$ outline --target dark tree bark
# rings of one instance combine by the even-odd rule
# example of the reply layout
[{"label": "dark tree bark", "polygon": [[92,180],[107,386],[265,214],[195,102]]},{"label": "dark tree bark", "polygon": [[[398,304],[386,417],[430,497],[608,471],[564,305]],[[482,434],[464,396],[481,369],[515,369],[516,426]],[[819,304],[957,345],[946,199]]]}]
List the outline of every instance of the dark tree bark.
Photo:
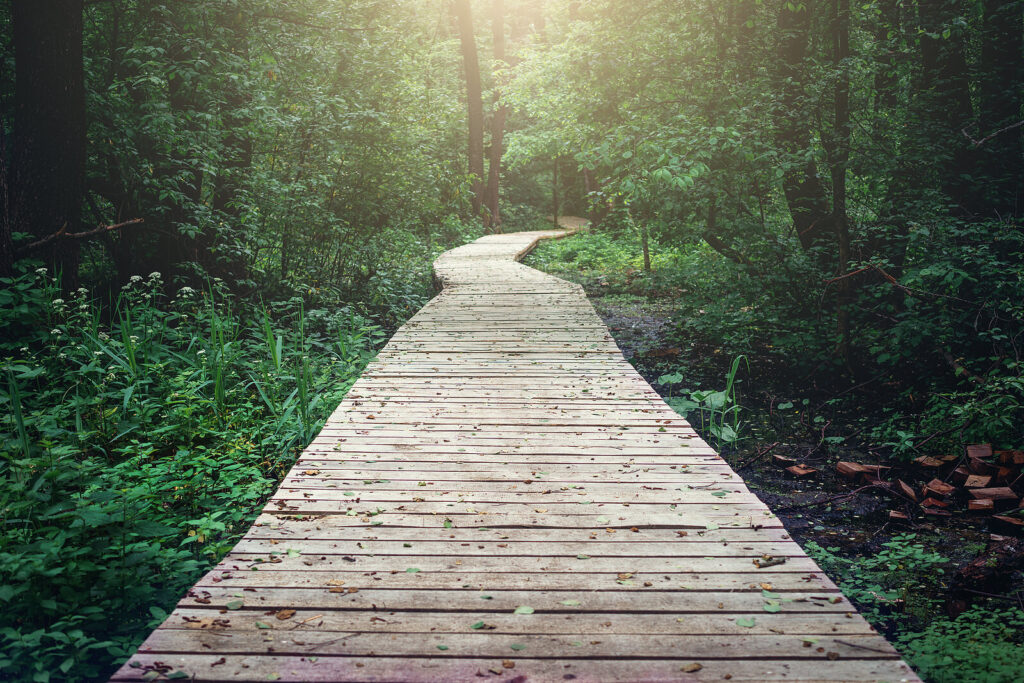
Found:
[{"label": "dark tree bark", "polygon": [[965,128],[971,128],[974,121],[965,51],[965,35],[956,20],[962,15],[961,0],[930,0],[918,3],[919,20],[922,31],[920,39],[921,67],[920,97],[921,117],[924,129],[920,132],[931,140],[935,156],[935,163],[942,189],[952,202],[968,212],[973,212],[975,186],[970,177],[973,167],[969,142],[962,132]]},{"label": "dark tree bark", "polygon": [[[996,0],[983,0],[983,17],[979,91],[979,139],[994,134],[1021,120],[1022,96],[1022,73],[1024,69],[1024,6],[1018,1]],[[982,211],[1004,217],[1024,215],[1024,126],[998,134],[977,148],[978,175],[984,180],[985,186],[981,194],[987,205]]]},{"label": "dark tree bark", "polygon": [[777,117],[776,141],[784,157],[783,189],[799,240],[805,250],[817,247],[833,248],[834,241],[829,204],[825,189],[820,181],[816,162],[808,157],[811,146],[811,131],[804,96],[804,62],[808,47],[811,20],[810,3],[805,6],[783,0],[777,17],[780,39],[777,49],[777,85],[780,95]]},{"label": "dark tree bark", "polygon": [[474,216],[479,215],[482,203],[485,177],[483,155],[483,135],[484,125],[483,118],[482,89],[478,53],[474,35],[472,15],[469,0],[453,0],[455,12],[458,22],[466,82],[468,119],[468,170],[472,178],[472,208]]},{"label": "dark tree bark", "polygon": [[[897,53],[891,49],[885,49],[878,57],[875,64],[874,85],[875,111],[888,111],[896,107],[898,101],[896,87],[898,82],[897,63]],[[889,37],[891,32],[897,32],[901,30],[900,10],[901,0],[879,0],[878,9],[879,16],[874,28],[875,43],[879,46],[890,46],[892,42]]]},{"label": "dark tree bark", "polygon": [[[501,166],[504,149],[504,134],[507,111],[505,105],[500,102],[501,93],[499,88],[495,85],[494,98],[494,109],[491,124],[491,142],[489,158],[488,179],[485,204],[488,212],[486,218],[487,225],[496,233],[500,228],[501,222],[499,201]],[[502,64],[506,61],[505,44],[504,0],[492,0],[492,20],[494,60]]]},{"label": "dark tree bark", "polygon": [[[10,203],[11,227],[43,238],[64,229],[70,232],[79,232],[85,179],[86,141],[85,101],[83,58],[83,0],[31,0],[12,2],[12,10],[16,79]],[[65,288],[77,285],[79,246],[74,240],[56,242],[42,254],[52,268],[62,272]],[[0,267],[9,269],[12,258],[5,255],[0,261]],[[7,250],[11,245],[0,244],[0,249]]]},{"label": "dark tree bark", "polygon": [[[849,71],[844,62],[849,56],[850,22],[850,0],[833,0],[833,65],[837,72],[834,101],[834,122],[830,153],[830,166],[832,185],[832,220],[835,229],[838,248],[837,276],[846,274],[851,256],[851,244],[847,204],[847,167],[849,160],[850,136],[850,78]],[[850,308],[852,297],[850,278],[842,278],[838,284],[839,297],[837,315],[837,330],[839,338],[839,354],[850,368]]]}]

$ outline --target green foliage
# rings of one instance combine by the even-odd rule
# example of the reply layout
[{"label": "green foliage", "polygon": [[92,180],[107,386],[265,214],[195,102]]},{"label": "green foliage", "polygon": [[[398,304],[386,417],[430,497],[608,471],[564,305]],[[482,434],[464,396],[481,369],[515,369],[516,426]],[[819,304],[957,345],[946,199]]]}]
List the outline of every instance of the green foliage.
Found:
[{"label": "green foliage", "polygon": [[225,553],[252,521],[302,447],[308,443],[385,338],[384,329],[354,307],[306,310],[300,298],[256,307],[229,294],[221,281],[200,292],[184,286],[168,299],[159,273],[133,278],[105,309],[83,288],[66,298],[43,270],[7,280],[0,292],[0,325],[4,331],[0,412],[5,413],[0,458],[0,677],[15,680],[81,680],[101,677],[132,651],[148,628],[158,624],[186,587]]},{"label": "green foliage", "polygon": [[664,400],[685,419],[694,412],[699,415],[701,431],[710,433],[718,442],[719,449],[736,443],[741,437],[740,407],[736,377],[742,362],[747,362],[747,371],[749,367],[746,357],[741,355],[734,359],[725,378],[725,388],[721,390],[698,390],[682,389],[683,396],[671,397],[671,387],[684,381],[687,375],[682,371],[662,375],[656,380],[660,385],[669,387],[669,397]]},{"label": "green foliage", "polygon": [[862,614],[876,627],[888,629],[896,627],[903,628],[921,623],[935,611],[937,587],[948,559],[925,549],[912,533],[898,534],[882,545],[883,549],[870,555],[851,560],[835,555],[837,548],[825,548],[811,540],[803,548],[825,571],[838,578],[838,583],[843,593],[861,609]]},{"label": "green foliage", "polygon": [[923,630],[899,635],[897,646],[906,659],[924,679],[936,683],[1012,683],[1020,679],[1021,660],[1024,655],[1024,611],[1018,608],[1008,609],[990,609],[975,607],[954,619],[942,617],[932,620]]}]

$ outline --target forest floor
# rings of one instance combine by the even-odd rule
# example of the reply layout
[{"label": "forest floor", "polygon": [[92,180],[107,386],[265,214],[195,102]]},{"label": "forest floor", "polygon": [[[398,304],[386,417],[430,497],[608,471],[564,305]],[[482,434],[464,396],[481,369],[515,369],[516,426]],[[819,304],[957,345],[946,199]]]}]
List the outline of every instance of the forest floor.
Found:
[{"label": "forest floor", "polygon": [[[824,547],[836,547],[840,556],[855,557],[876,552],[895,535],[909,531],[931,534],[929,546],[958,565],[968,562],[984,549],[988,540],[987,519],[955,515],[914,522],[893,523],[889,518],[889,510],[903,511],[903,506],[886,493],[843,478],[836,472],[835,463],[842,461],[893,466],[889,479],[900,478],[918,489],[932,477],[916,466],[891,461],[876,450],[824,442],[821,428],[811,427],[797,417],[785,416],[772,407],[782,398],[795,396],[785,367],[764,367],[765,358],[759,358],[760,372],[744,381],[747,390],[742,396],[746,436],[722,453],[757,495],[776,513],[799,542],[815,541]],[[676,311],[671,300],[589,291],[590,298],[627,359],[658,392],[669,395],[657,380],[683,352],[672,344],[670,321]],[[687,366],[697,371],[688,381],[695,386],[715,388],[722,383],[732,359],[698,346],[688,352],[706,354],[706,362]],[[772,458],[780,455],[819,471],[814,476],[797,480]],[[710,442],[714,441],[697,419],[693,426]],[[852,415],[848,415],[850,432],[857,429]]]},{"label": "forest floor", "polygon": [[[918,493],[937,474],[893,453],[892,444],[873,444],[868,431],[886,419],[886,388],[845,390],[816,383],[813,378],[798,377],[780,355],[754,342],[736,376],[741,419],[738,439],[726,445],[711,435],[699,412],[687,415],[692,425],[744,478],[750,489],[780,517],[787,529],[873,623],[894,641],[926,680],[1013,681],[998,665],[981,672],[977,666],[999,648],[1013,653],[1020,635],[1002,628],[1024,613],[1024,541],[997,535],[991,517],[968,514],[965,500],[951,496],[949,515],[924,515],[918,506],[899,499],[885,486],[873,487],[861,479],[851,481],[837,474],[836,464],[842,461],[891,467],[882,478],[889,482],[904,481]],[[658,284],[631,269],[613,272],[604,264],[574,262],[572,245],[559,245],[526,261],[582,285],[628,361],[667,400],[691,390],[721,390],[735,358],[709,339],[681,331],[678,322],[704,305],[687,300],[685,292]],[[966,583],[962,571],[984,565],[988,584]],[[817,470],[808,477],[795,478],[784,467],[795,463]],[[944,649],[958,633],[972,642],[952,654]],[[659,382],[668,373],[684,376],[682,381]],[[891,520],[890,511],[907,514],[907,520]],[[996,551],[1009,545],[1011,558]],[[980,610],[952,619],[973,606]],[[777,456],[792,460],[781,464]]]}]

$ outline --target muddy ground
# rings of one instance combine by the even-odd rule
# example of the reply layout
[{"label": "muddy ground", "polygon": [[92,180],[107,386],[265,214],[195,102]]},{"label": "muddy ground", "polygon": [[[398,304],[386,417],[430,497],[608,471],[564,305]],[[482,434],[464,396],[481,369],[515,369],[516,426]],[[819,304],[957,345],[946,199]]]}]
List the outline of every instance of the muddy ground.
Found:
[{"label": "muddy ground", "polygon": [[[830,407],[827,420],[811,418],[815,406],[827,400],[827,393],[806,385],[795,385],[785,367],[774,367],[767,353],[765,358],[752,359],[751,372],[742,371],[741,400],[745,425],[740,443],[723,450],[723,455],[745,479],[751,489],[778,515],[796,540],[803,544],[813,540],[842,557],[853,558],[876,554],[894,535],[914,532],[926,548],[950,559],[950,564],[937,583],[937,598],[945,600],[948,584],[958,569],[980,555],[989,543],[993,527],[989,517],[965,513],[966,501],[953,499],[950,516],[923,516],[917,506],[900,500],[884,489],[843,478],[835,471],[838,460],[893,466],[885,480],[901,479],[918,490],[935,475],[912,463],[890,462],[886,447],[860,442],[856,437],[872,419],[870,404],[861,410],[855,401],[844,401],[846,413]],[[625,356],[658,392],[667,393],[656,378],[680,368],[693,379],[690,388],[721,389],[731,360],[710,347],[678,348],[672,339],[670,322],[675,311],[670,298],[659,299],[612,293],[600,284],[583,282],[598,312],[612,332]],[[1018,572],[1000,587],[1001,602],[1024,604],[1024,582]],[[814,475],[797,480],[774,461],[778,454],[819,471]],[[826,434],[850,434],[840,444],[825,441]],[[891,509],[908,514],[909,521],[890,520]],[[700,420],[691,415],[691,421],[700,433]],[[800,411],[804,397],[811,398],[806,410]],[[788,410],[778,409],[790,402],[797,404]],[[864,403],[873,403],[867,394]]]}]

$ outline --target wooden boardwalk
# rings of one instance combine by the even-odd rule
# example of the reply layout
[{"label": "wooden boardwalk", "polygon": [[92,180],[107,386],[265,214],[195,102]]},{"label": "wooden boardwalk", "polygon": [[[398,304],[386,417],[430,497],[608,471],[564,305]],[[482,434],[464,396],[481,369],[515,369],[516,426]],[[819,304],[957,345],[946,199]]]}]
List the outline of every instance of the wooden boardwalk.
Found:
[{"label": "wooden boardwalk", "polygon": [[445,289],[399,331],[366,371],[288,476],[260,518],[222,563],[200,580],[113,680],[142,680],[153,671],[200,680],[299,681],[685,681],[692,680],[883,681],[918,680],[883,638],[878,637],[740,479],[627,363],[579,287],[521,265],[516,260],[551,232],[492,235],[442,255],[434,268]]}]

